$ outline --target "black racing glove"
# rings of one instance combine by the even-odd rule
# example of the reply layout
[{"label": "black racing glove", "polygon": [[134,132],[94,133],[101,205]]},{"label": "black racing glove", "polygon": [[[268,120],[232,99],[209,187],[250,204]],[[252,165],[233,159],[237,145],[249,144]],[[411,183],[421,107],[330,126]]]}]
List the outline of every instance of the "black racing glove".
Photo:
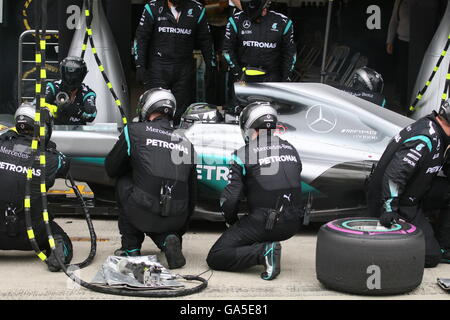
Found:
[{"label": "black racing glove", "polygon": [[381,215],[379,219],[381,225],[387,228],[391,228],[391,226],[399,220],[400,216],[395,212],[388,212],[384,211]]},{"label": "black racing glove", "polygon": [[67,117],[73,116],[77,117],[81,117],[82,111],[79,107],[77,103],[67,103],[58,107],[56,117],[60,116]]}]

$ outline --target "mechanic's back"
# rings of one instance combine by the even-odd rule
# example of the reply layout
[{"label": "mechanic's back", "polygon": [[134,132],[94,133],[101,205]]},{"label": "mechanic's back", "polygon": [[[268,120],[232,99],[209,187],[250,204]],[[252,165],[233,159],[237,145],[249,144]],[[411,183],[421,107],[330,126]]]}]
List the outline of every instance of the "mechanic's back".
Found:
[{"label": "mechanic's back", "polygon": [[[247,106],[241,114],[240,123],[246,145],[233,154],[228,184],[222,194],[221,204],[225,219],[228,224],[233,224],[219,239],[211,249],[207,258],[207,262],[210,267],[218,270],[237,271],[257,265],[264,265],[266,269],[260,276],[265,280],[272,280],[280,273],[281,247],[279,241],[287,240],[297,232],[300,225],[301,215],[301,174],[302,166],[300,158],[295,148],[290,143],[272,135],[276,128],[277,118],[277,113],[269,103],[262,103],[256,102]],[[246,194],[250,214],[238,220],[237,214],[240,200]]]}]

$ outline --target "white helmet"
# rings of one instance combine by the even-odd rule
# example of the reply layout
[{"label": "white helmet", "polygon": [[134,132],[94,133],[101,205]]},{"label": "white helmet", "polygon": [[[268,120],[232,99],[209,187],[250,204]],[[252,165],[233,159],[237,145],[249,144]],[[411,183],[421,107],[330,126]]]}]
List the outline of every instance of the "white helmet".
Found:
[{"label": "white helmet", "polygon": [[170,119],[174,116],[176,109],[176,100],[173,94],[168,90],[161,88],[154,88],[149,90],[148,90],[142,94],[139,100],[137,111],[139,117],[139,121],[143,121],[147,120],[150,114],[156,112],[169,115]]}]

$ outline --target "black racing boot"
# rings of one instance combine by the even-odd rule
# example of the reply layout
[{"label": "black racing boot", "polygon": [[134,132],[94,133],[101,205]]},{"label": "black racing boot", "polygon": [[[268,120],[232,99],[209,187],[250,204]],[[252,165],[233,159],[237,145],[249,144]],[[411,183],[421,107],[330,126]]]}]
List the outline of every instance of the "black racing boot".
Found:
[{"label": "black racing boot", "polygon": [[130,257],[132,257],[141,256],[140,249],[125,249],[121,248],[116,250],[115,249],[114,254],[115,256]]},{"label": "black racing boot", "polygon": [[186,260],[182,253],[181,244],[180,239],[175,234],[171,234],[167,236],[163,245],[163,251],[166,257],[169,269],[173,269],[180,268],[186,264]]},{"label": "black racing boot", "polygon": [[450,249],[442,249],[444,248],[441,249],[442,255],[440,263],[441,261],[441,263],[445,263],[450,264]]},{"label": "black racing boot", "polygon": [[73,253],[72,252],[72,247],[69,239],[67,238],[68,243],[64,242],[64,237],[61,235],[54,235],[55,246],[55,250],[48,250],[48,257],[46,261],[47,263],[48,270],[52,272],[57,272],[61,270],[61,267],[56,256],[58,256],[60,261],[62,261],[65,265],[69,264],[72,258]]},{"label": "black racing boot", "polygon": [[270,243],[267,243],[265,247],[263,255],[264,263],[266,269],[265,272],[261,273],[261,278],[265,280],[272,280],[277,277],[280,273],[281,269],[281,244],[278,242],[274,242]]}]

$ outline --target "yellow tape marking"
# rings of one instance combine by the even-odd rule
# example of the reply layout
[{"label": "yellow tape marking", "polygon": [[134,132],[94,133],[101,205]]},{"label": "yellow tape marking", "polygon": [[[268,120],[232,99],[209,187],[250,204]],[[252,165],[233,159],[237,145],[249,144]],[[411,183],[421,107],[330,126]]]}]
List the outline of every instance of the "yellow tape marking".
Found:
[{"label": "yellow tape marking", "polygon": [[29,239],[33,239],[35,238],[34,231],[31,229],[27,231],[28,237]]},{"label": "yellow tape marking", "polygon": [[47,257],[44,253],[40,252],[38,255],[39,258],[43,261],[44,261],[48,258]]}]

